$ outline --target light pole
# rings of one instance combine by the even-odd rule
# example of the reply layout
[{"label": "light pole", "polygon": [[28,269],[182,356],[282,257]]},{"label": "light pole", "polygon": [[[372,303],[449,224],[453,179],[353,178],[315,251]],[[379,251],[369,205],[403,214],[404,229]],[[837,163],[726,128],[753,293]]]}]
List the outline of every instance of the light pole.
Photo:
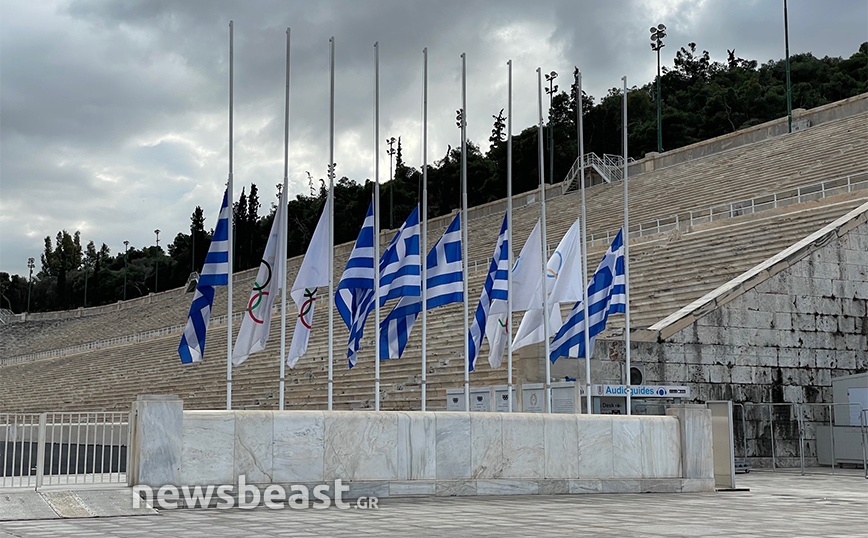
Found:
[{"label": "light pole", "polygon": [[85,272],[85,277],[84,298],[84,302],[83,307],[86,308],[87,306],[87,297],[89,266],[87,258],[86,257],[83,263]]},{"label": "light pole", "polygon": [[125,268],[124,271],[124,277],[123,296],[123,300],[126,301],[127,293],[127,258],[129,241],[124,241],[125,248],[124,259]]},{"label": "light pole", "polygon": [[788,42],[788,27],[787,4],[787,0],[784,0],[784,15],[785,37],[786,72],[787,105],[788,115],[788,133],[792,133],[792,99],[791,92],[790,69],[790,62]]},{"label": "light pole", "polygon": [[553,71],[549,74],[545,74],[545,78],[550,87],[545,90],[550,97],[549,122],[549,135],[550,161],[550,184],[553,184],[553,170],[554,162],[553,158],[554,148],[553,127],[552,114],[553,97],[558,90],[558,86],[553,84],[554,79],[558,77],[558,73]]},{"label": "light pole", "polygon": [[666,26],[662,23],[650,28],[651,36],[651,49],[657,53],[657,78],[656,82],[657,120],[657,139],[658,153],[662,153],[662,123],[661,100],[661,77],[660,50],[665,46],[662,40],[666,35]]},{"label": "light pole", "polygon": [[28,258],[29,278],[28,293],[27,308],[27,312],[28,316],[30,312],[30,303],[32,284],[32,273],[35,266],[35,261],[33,257]]},{"label": "light pole", "polygon": [[159,244],[159,238],[160,230],[156,228],[154,231],[156,235],[156,245],[157,251],[155,259],[155,293],[158,292],[158,277],[159,257],[160,253]]},{"label": "light pole", "polygon": [[392,182],[393,178],[393,173],[392,169],[393,157],[397,151],[393,147],[397,140],[393,137],[386,140],[386,142],[390,148],[385,151],[390,157],[390,182],[389,186],[390,200],[390,229],[394,229],[393,214],[393,192],[394,186]]}]

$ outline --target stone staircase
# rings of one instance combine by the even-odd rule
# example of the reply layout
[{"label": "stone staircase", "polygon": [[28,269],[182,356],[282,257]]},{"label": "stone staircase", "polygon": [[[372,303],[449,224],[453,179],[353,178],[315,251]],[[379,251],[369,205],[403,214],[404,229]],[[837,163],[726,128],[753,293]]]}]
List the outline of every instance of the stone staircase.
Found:
[{"label": "stone staircase", "polygon": [[[761,212],[689,226],[683,222],[677,231],[631,239],[631,319],[633,327],[647,327],[866,201],[868,190],[859,191]],[[178,393],[190,408],[225,408],[226,324],[210,328],[204,363],[182,367],[177,356],[179,332],[64,356],[0,366],[0,411],[125,409],[138,393]],[[867,112],[791,134],[630,178],[630,215],[634,224],[740,200],[794,189],[828,179],[864,173],[868,145]],[[0,358],[53,350],[158,329],[183,326],[192,296],[179,288],[134,301],[79,311],[77,317],[0,324]],[[451,305],[428,312],[428,401],[431,409],[443,408],[446,388],[458,387],[463,379],[462,305]],[[234,407],[275,408],[278,400],[279,314],[274,314],[269,349],[253,356],[234,373],[233,402]],[[327,309],[318,308],[309,351],[294,371],[287,371],[287,407],[325,408],[327,361]],[[373,327],[370,323],[359,366],[347,371],[344,358],[347,333],[339,317],[335,315],[335,406],[340,409],[373,406]],[[382,362],[383,409],[419,408],[421,328],[415,328],[403,359]],[[471,313],[476,303],[503,215],[504,200],[474,209],[469,231]],[[615,233],[623,221],[622,185],[601,184],[586,190],[589,233]],[[579,195],[572,193],[551,198],[547,204],[549,243],[553,247],[579,214]],[[539,204],[531,201],[514,210],[514,251],[519,251],[539,215]],[[504,384],[507,368],[493,371],[486,365],[487,344],[483,345],[473,385]],[[234,311],[242,310],[256,276],[254,270],[234,275]],[[428,245],[433,245],[453,217],[447,216],[430,221]],[[352,244],[335,247],[335,274],[340,277]],[[590,249],[588,268],[593,271],[608,245],[598,241]],[[226,313],[226,288],[218,288],[213,313]],[[288,273],[291,283],[301,262],[300,257],[289,260]],[[622,315],[611,319],[612,329],[623,326]],[[537,195],[526,192],[515,199],[525,201]],[[392,237],[388,230],[381,239],[384,244]],[[290,301],[288,317],[296,315]]]}]

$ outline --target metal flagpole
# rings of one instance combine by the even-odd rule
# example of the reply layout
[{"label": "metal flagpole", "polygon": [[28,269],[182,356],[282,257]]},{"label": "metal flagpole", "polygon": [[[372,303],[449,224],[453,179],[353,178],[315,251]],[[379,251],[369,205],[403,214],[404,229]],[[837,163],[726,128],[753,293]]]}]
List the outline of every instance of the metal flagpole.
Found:
[{"label": "metal flagpole", "polygon": [[508,96],[507,119],[507,196],[508,230],[508,287],[507,310],[506,322],[507,326],[507,336],[508,380],[507,389],[509,412],[514,412],[513,391],[513,363],[512,330],[513,280],[513,275],[512,271],[514,262],[512,245],[513,241],[512,233],[513,225],[512,174],[512,59],[507,62],[508,68]]},{"label": "metal flagpole", "polygon": [[286,339],[286,285],[288,221],[287,213],[288,179],[289,124],[290,74],[290,28],[286,29],[286,72],[285,95],[285,136],[284,159],[284,173],[283,184],[279,201],[283,205],[281,213],[282,217],[280,238],[282,238],[279,250],[280,255],[281,293],[281,338],[279,395],[279,410],[285,410],[285,373]]},{"label": "metal flagpole", "polygon": [[584,339],[585,343],[586,413],[592,414],[591,380],[589,323],[588,318],[588,298],[587,281],[588,277],[587,258],[587,217],[585,201],[585,168],[583,138],[583,110],[582,73],[576,67],[577,85],[577,109],[578,147],[580,163],[582,234],[582,268],[583,312],[585,323]]},{"label": "metal flagpole", "polygon": [[624,253],[625,287],[625,333],[624,331],[626,365],[625,369],[627,390],[626,399],[627,414],[631,415],[631,374],[630,337],[630,312],[629,289],[629,224],[628,201],[628,144],[627,121],[627,76],[622,77],[623,85],[623,170],[624,196],[624,229],[623,233]]},{"label": "metal flagpole", "polygon": [[379,70],[379,55],[378,42],[374,43],[374,66],[375,70],[374,83],[374,192],[374,273],[375,321],[375,410],[380,411],[380,306],[379,302],[380,294],[379,289],[380,273],[379,269],[380,249],[379,202]]},{"label": "metal flagpole", "polygon": [[[230,213],[228,228],[228,283],[227,292],[228,296],[227,303],[227,385],[227,410],[232,410],[232,324],[233,269],[234,247],[233,237],[234,219]],[[231,213],[233,194],[233,97],[234,75],[234,22],[230,21],[229,25],[230,37],[229,60],[229,165],[227,189]]]},{"label": "metal flagpole", "polygon": [[423,160],[422,171],[423,178],[422,199],[422,220],[421,239],[422,243],[421,254],[421,282],[422,322],[422,340],[421,357],[422,361],[421,384],[421,410],[426,412],[427,386],[427,255],[428,251],[427,240],[428,201],[427,182],[427,113],[428,97],[427,93],[428,65],[428,52],[427,47],[423,49],[423,120],[422,143]]},{"label": "metal flagpole", "polygon": [[467,213],[468,209],[467,192],[467,176],[466,133],[467,120],[466,99],[466,54],[462,52],[462,87],[461,142],[462,149],[461,172],[462,204],[462,256],[464,311],[463,318],[465,360],[464,375],[464,389],[465,411],[470,411],[469,380],[469,368],[470,364],[469,353],[469,328],[468,324],[469,306],[468,273],[468,222]]},{"label": "metal flagpole", "polygon": [[539,155],[539,168],[541,215],[541,234],[542,238],[541,245],[542,253],[541,282],[542,304],[543,310],[545,381],[545,392],[546,412],[551,414],[551,376],[550,345],[548,294],[546,283],[547,261],[547,240],[546,219],[544,167],[542,88],[541,68],[537,68],[538,80],[538,99],[539,121],[538,125],[539,137],[538,151]]},{"label": "metal flagpole", "polygon": [[334,316],[334,180],[335,176],[334,153],[334,51],[335,43],[333,35],[330,39],[330,89],[329,112],[329,162],[328,166],[329,184],[328,198],[329,206],[329,265],[328,270],[329,292],[329,311],[328,315],[329,327],[328,354],[328,400],[327,409],[332,411],[333,405],[333,352]]}]

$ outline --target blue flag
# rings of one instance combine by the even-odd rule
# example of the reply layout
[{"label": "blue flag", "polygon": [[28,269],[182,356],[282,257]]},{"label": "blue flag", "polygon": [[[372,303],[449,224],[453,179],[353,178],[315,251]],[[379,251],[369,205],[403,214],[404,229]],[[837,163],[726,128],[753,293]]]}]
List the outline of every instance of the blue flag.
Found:
[{"label": "blue flag", "polygon": [[506,301],[508,297],[509,249],[507,238],[507,216],[505,214],[500,234],[497,241],[490,267],[474,317],[469,333],[469,370],[474,371],[475,362],[480,349],[492,300],[499,299]]},{"label": "blue flag", "polygon": [[229,243],[228,239],[229,223],[228,188],[224,193],[223,200],[214,233],[196,289],[185,329],[178,350],[182,363],[201,362],[204,351],[206,333],[209,323],[215,292],[214,287],[227,285],[229,277]]}]

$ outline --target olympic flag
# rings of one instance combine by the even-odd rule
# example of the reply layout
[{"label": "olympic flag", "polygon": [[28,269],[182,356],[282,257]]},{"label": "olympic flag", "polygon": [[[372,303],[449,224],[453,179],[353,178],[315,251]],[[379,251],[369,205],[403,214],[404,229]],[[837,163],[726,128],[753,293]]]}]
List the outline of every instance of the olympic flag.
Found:
[{"label": "olympic flag", "polygon": [[233,365],[238,366],[248,359],[249,355],[264,349],[269,335],[272,306],[280,290],[285,287],[285,278],[279,258],[281,241],[285,241],[282,234],[282,225],[285,212],[284,191],[281,196],[274,218],[270,233],[253,289],[246,307],[232,356]]},{"label": "olympic flag", "polygon": [[[559,243],[557,248],[548,261],[546,274],[544,275],[550,309],[549,337],[554,335],[561,326],[560,303],[578,301],[582,299],[583,293],[582,289],[583,281],[581,266],[581,246],[580,221],[577,219]],[[513,343],[513,350],[544,340],[543,316],[542,305],[538,304],[535,308],[528,310],[522,320]],[[536,294],[541,293],[542,279],[537,276]]]},{"label": "olympic flag", "polygon": [[299,359],[307,350],[313,318],[315,302],[317,298],[318,289],[328,286],[329,280],[330,245],[329,240],[329,209],[330,199],[327,198],[323,211],[290,293],[298,311],[298,317],[289,352],[286,359],[287,366],[293,368]]}]

